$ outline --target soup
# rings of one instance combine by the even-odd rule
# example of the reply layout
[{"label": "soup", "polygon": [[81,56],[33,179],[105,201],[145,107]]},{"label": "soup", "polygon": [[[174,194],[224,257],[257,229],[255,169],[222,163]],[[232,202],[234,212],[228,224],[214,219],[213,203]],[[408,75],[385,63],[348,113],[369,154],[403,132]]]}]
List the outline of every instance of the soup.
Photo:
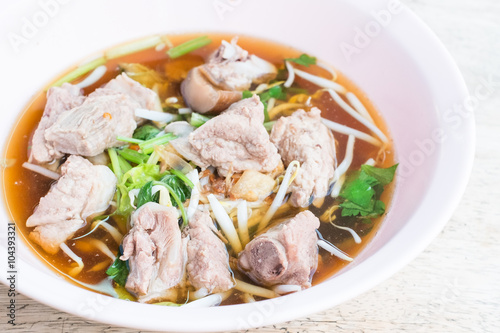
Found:
[{"label": "soup", "polygon": [[366,96],[342,75],[313,57],[282,45],[244,36],[212,35],[178,35],[151,38],[110,49],[103,56],[62,76],[48,86],[58,87],[41,91],[28,105],[12,132],[4,154],[10,165],[3,170],[5,199],[12,218],[29,245],[50,267],[82,287],[123,299],[173,306],[202,301],[209,305],[235,304],[268,298],[302,290],[329,278],[352,261],[376,232],[390,202],[395,168],[392,145],[385,124]]}]

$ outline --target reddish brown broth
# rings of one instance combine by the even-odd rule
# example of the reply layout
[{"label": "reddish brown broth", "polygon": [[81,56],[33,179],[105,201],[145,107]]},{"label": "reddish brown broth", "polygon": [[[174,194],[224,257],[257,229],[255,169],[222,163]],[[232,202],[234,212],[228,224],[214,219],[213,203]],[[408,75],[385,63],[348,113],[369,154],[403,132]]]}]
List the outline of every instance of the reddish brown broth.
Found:
[{"label": "reddish brown broth", "polygon": [[[53,181],[22,167],[22,163],[26,161],[30,138],[37,126],[42,114],[46,100],[45,91],[40,91],[32,100],[23,111],[12,131],[5,150],[5,158],[15,160],[14,165],[3,170],[4,197],[12,220],[16,222],[17,227],[27,244],[56,270],[66,273],[75,265],[62,251],[55,255],[49,255],[27,238],[32,228],[27,228],[25,223],[42,197],[47,193]],[[222,39],[230,40],[233,36],[229,35],[209,35],[213,41],[210,45],[177,59],[172,60],[162,51],[151,49],[108,61],[106,65],[108,70],[104,77],[95,84],[85,89],[84,93],[88,94],[117,75],[119,72],[118,63],[141,63],[162,73],[168,68],[171,73],[181,67],[193,67],[201,64],[208,55],[219,46]],[[356,244],[347,232],[337,229],[326,223],[321,223],[320,231],[324,238],[337,245],[351,257],[355,257],[366,245],[375,234],[383,217],[368,225],[359,224],[354,227],[362,236],[363,243]],[[281,67],[285,58],[298,57],[302,52],[273,42],[242,36],[238,43],[241,47]],[[99,262],[108,267],[112,260],[97,250],[87,252],[84,246],[86,242],[79,240],[70,241],[66,244],[85,261],[85,268],[76,278],[86,283],[95,284],[106,277],[105,268],[95,272],[87,271]],[[327,94],[323,94],[319,99],[313,99],[313,105],[322,109],[322,116],[331,120],[366,132],[366,128],[350,116],[329,98]],[[313,285],[331,277],[348,263],[320,249],[320,261],[313,279]],[[388,132],[385,124],[368,99],[357,87],[340,73],[337,81],[357,95],[375,120],[378,127],[387,134]],[[378,148],[358,139],[355,146],[355,153],[351,169],[357,169],[370,158],[377,160]],[[92,236],[102,241],[116,252],[119,245],[105,231],[98,229]],[[335,134],[338,162],[342,161],[345,151],[347,135]],[[391,166],[394,162],[393,150],[390,146],[385,152],[385,159],[377,166],[382,167]],[[192,35],[168,36],[173,43],[177,45],[196,36]],[[330,77],[329,73],[320,67],[312,66],[306,70],[314,74]],[[302,79],[296,77],[296,82],[303,88],[313,91],[318,87]],[[169,85],[167,96],[180,95],[178,82]],[[390,202],[394,186],[389,186],[381,198],[386,204]],[[241,302],[237,292],[222,304],[232,304]],[[89,231],[89,224],[78,232],[75,237],[85,234]],[[327,207],[333,203],[331,198],[326,200],[322,207]],[[312,211],[320,215],[322,211],[313,207]],[[117,226],[113,220],[109,222]],[[245,278],[237,274],[239,278]]]}]

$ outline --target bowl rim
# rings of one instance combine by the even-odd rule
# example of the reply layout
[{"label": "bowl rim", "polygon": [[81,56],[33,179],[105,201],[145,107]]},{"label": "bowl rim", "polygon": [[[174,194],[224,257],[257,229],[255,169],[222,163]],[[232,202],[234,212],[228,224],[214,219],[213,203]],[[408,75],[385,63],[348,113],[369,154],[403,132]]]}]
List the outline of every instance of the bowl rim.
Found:
[{"label": "bowl rim", "polygon": [[[261,301],[254,304],[244,304],[225,307],[224,317],[241,315],[240,308],[245,307],[248,314],[272,311],[272,315],[266,317],[257,326],[247,321],[246,325],[235,327],[233,321],[225,321],[216,308],[196,309],[197,321],[205,320],[203,327],[193,321],[193,325],[171,321],[168,329],[176,331],[219,331],[239,329],[275,324],[325,310],[367,291],[393,275],[423,251],[442,229],[452,215],[464,192],[472,169],[475,146],[475,132],[474,115],[463,120],[464,135],[469,140],[463,147],[460,161],[455,159],[452,163],[459,163],[463,167],[454,169],[458,181],[445,191],[438,182],[433,182],[427,192],[433,194],[424,198],[423,206],[443,193],[447,195],[446,204],[437,212],[432,212],[435,223],[426,225],[426,231],[412,238],[411,247],[399,252],[397,250],[405,246],[407,240],[415,230],[419,219],[429,217],[429,213],[415,212],[406,226],[381,248],[359,265],[335,278],[337,294],[335,298],[320,297],[330,292],[331,286],[325,282],[296,294],[281,297],[274,300]],[[48,285],[45,280],[43,285],[36,281],[19,291],[25,295],[59,310],[100,322],[140,329],[163,330],[164,322],[160,321],[137,320],[133,315],[117,317],[109,314],[113,312],[131,314],[141,311],[144,307],[148,307],[148,317],[157,316],[163,320],[174,319],[178,317],[188,318],[194,309],[166,309],[162,307],[127,302],[111,299],[113,310],[106,309],[92,317],[81,312],[71,301],[53,297],[53,291],[57,290],[58,280],[51,276]],[[419,52],[434,53],[433,60],[442,67],[444,76],[453,78],[447,88],[448,92],[455,90],[455,95],[464,99],[468,95],[466,85],[454,60],[433,32],[412,12],[404,5],[405,24],[421,32],[421,45],[426,42],[429,46]],[[371,278],[354,288],[345,288],[349,283],[352,275],[370,272]],[[86,299],[97,297],[95,293],[74,286],[75,298]],[[391,255],[392,261],[382,270],[374,269],[381,258]],[[24,274],[35,276],[41,272],[25,264],[22,268]],[[361,11],[371,7],[364,0],[355,4]],[[444,173],[443,164],[448,161],[440,160],[439,170]],[[2,275],[0,281],[7,285],[6,276]],[[308,304],[307,308],[295,305],[301,303]],[[419,50],[415,50],[417,58]]]}]

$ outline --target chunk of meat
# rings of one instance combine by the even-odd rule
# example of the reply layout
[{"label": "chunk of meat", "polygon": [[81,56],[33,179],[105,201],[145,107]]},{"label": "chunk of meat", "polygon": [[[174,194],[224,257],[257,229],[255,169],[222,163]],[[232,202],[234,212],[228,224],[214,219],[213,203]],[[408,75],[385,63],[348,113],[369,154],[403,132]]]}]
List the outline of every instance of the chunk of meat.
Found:
[{"label": "chunk of meat", "polygon": [[186,261],[185,246],[178,224],[178,213],[174,207],[167,207],[151,202],[142,206],[133,213],[131,220],[133,227],[123,240],[123,255],[119,258],[124,261],[129,260],[130,272],[125,286],[128,291],[137,296],[140,302],[165,301],[175,301],[177,296],[176,291],[171,289],[180,283],[184,273],[184,266]]},{"label": "chunk of meat", "polygon": [[230,289],[235,285],[229,268],[229,257],[226,249],[222,241],[213,232],[214,227],[213,222],[208,212],[197,211],[189,222],[189,233],[190,239],[187,245],[188,262],[186,268],[190,283],[198,290],[204,288],[209,293],[217,293],[226,291]]},{"label": "chunk of meat", "polygon": [[303,211],[290,220],[284,222],[252,240],[239,255],[238,266],[243,271],[254,281],[265,286],[272,286],[281,284],[296,285],[306,288],[311,287],[311,279],[317,267],[318,257],[317,237],[316,230],[320,224],[319,219],[309,211]]},{"label": "chunk of meat", "polygon": [[321,121],[321,111],[314,107],[308,112],[301,110],[294,112],[291,116],[278,119],[271,132],[270,139],[276,146],[286,166],[293,161],[296,160],[300,162],[301,168],[299,173],[289,188],[292,193],[290,200],[292,204],[297,207],[304,207],[308,205],[312,195],[317,198],[326,196],[329,188],[329,182],[333,178],[336,160],[335,155],[335,142],[331,132]]},{"label": "chunk of meat", "polygon": [[226,111],[210,120],[189,135],[189,141],[195,153],[207,164],[217,167],[220,175],[224,176],[231,170],[236,173],[251,169],[264,173],[269,172],[276,168],[280,161],[280,157],[275,146],[270,142],[268,133],[263,125],[264,118],[263,105],[255,94],[252,98],[245,99],[231,105]]},{"label": "chunk of meat", "polygon": [[47,94],[47,101],[43,116],[33,136],[29,162],[45,163],[62,157],[65,153],[87,156],[94,156],[103,152],[105,148],[121,145],[116,139],[117,135],[131,136],[136,126],[144,121],[144,119],[135,117],[135,108],[144,108],[162,112],[161,106],[158,95],[153,91],[143,86],[123,73],[107,83],[104,88],[96,90],[87,97],[83,96],[80,89],[76,86],[66,83],[60,87],[52,87]]},{"label": "chunk of meat", "polygon": [[188,136],[196,129],[185,121],[179,121],[168,124],[163,130],[168,133],[172,133],[178,137],[170,142],[170,147],[174,148],[175,153],[194,163],[203,169],[207,168],[209,165],[204,161],[201,158],[193,148],[189,142]]},{"label": "chunk of meat", "polygon": [[45,130],[53,124],[62,112],[69,110],[82,104],[85,98],[82,94],[82,90],[78,87],[65,82],[61,87],[53,87],[48,90],[47,95],[47,100],[42,118],[32,138],[31,150],[29,158],[29,162],[46,163],[60,158],[64,155],[56,150],[54,150],[50,143],[45,140]]},{"label": "chunk of meat", "polygon": [[86,219],[89,215],[106,210],[114,194],[117,180],[112,171],[106,166],[95,166],[84,158],[77,156],[70,156],[61,167],[61,178],[51,188],[46,196],[41,199],[33,214],[27,219],[26,227],[36,227],[28,236],[47,252],[53,254],[57,253],[60,245],[73,236],[75,232],[86,224]]},{"label": "chunk of meat", "polygon": [[185,80],[181,84],[181,93],[184,99],[190,108],[200,113],[217,113],[223,111],[233,103],[242,99],[242,91],[227,91],[219,88],[210,83],[199,67],[196,67],[190,70]]},{"label": "chunk of meat", "polygon": [[237,45],[237,38],[233,38],[230,44],[223,40],[220,47],[211,55],[207,63],[201,66],[202,72],[212,84],[225,90],[236,90],[241,91],[249,89],[252,83],[258,84],[269,81],[275,77],[277,73],[276,67],[272,64],[254,55],[250,54]]},{"label": "chunk of meat", "polygon": [[[127,74],[123,73],[107,83],[104,88],[119,92],[130,97],[140,105],[140,108],[161,112],[163,111],[159,97],[156,92],[144,86],[138,82],[132,79],[127,75]],[[145,119],[137,117],[136,120],[138,124],[144,123]]]},{"label": "chunk of meat", "polygon": [[175,150],[179,154],[186,159],[192,162],[201,168],[204,169],[208,168],[211,165],[201,157],[198,151],[193,148],[189,141],[189,137],[181,137],[171,141],[170,144]]},{"label": "chunk of meat", "polygon": [[206,63],[200,66],[193,68],[188,74],[187,78],[181,83],[181,91],[185,101],[192,109],[200,113],[215,112],[219,112],[226,109],[231,104],[241,99],[241,91],[249,89],[252,83],[259,84],[270,80],[276,77],[277,71],[276,67],[272,64],[254,55],[247,54],[249,53],[237,45],[237,38],[235,38],[229,43],[223,40],[220,47],[211,55]]},{"label": "chunk of meat", "polygon": [[139,107],[139,104],[127,95],[108,89],[97,89],[94,93],[90,94],[86,99],[83,104],[61,114],[57,119],[45,132],[45,138],[58,152],[86,156],[94,156],[100,154],[107,148],[123,145],[120,141],[116,140],[117,136],[124,136],[131,137],[137,125],[134,117],[135,109]]}]

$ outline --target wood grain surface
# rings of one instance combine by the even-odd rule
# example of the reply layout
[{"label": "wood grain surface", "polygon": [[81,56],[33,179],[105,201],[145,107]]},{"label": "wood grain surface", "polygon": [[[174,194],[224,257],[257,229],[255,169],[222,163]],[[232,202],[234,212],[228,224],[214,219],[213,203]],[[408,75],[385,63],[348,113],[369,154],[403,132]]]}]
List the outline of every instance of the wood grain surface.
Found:
[{"label": "wood grain surface", "polygon": [[[481,102],[475,114],[477,126],[477,148],[474,168],[466,193],[447,226],[431,245],[410,264],[391,278],[367,293],[327,311],[281,324],[247,331],[264,333],[271,332],[494,332],[500,332],[500,132],[500,85],[488,99]],[[453,56],[464,76],[470,91],[491,75],[500,83],[500,1],[496,0],[403,0],[439,37]],[[17,332],[134,332],[135,330],[116,327],[89,321],[53,309],[19,294],[17,298],[17,326],[8,325],[4,314],[8,300],[6,287],[0,284],[0,331]]]}]

